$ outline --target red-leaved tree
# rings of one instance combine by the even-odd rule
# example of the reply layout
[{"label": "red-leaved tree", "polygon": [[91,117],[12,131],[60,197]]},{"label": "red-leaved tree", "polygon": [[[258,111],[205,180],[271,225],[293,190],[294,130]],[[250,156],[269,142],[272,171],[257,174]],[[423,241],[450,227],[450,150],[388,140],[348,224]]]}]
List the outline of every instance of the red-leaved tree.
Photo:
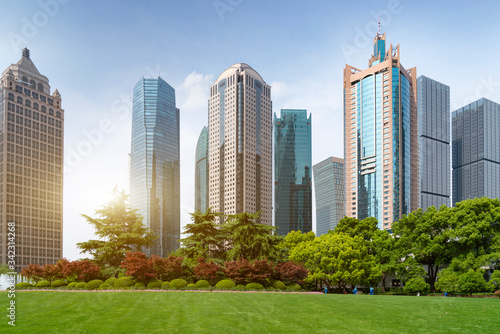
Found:
[{"label": "red-leaved tree", "polygon": [[87,282],[91,280],[96,279],[100,277],[100,267],[92,261],[88,260],[77,260],[79,261],[74,261],[66,263],[62,269],[62,273],[68,281],[82,281]]},{"label": "red-leaved tree", "polygon": [[122,261],[120,266],[126,270],[126,274],[131,276],[141,282],[145,284],[149,281],[157,277],[155,272],[153,268],[153,262],[142,252],[128,252],[124,260]]},{"label": "red-leaved tree", "polygon": [[36,283],[37,283],[42,280],[44,275],[44,271],[41,266],[40,266],[36,264],[29,264],[27,267],[23,268],[20,274],[21,275],[26,278],[31,279]]},{"label": "red-leaved tree", "polygon": [[215,284],[217,279],[223,274],[223,269],[212,261],[206,262],[204,258],[198,258],[198,264],[192,269],[197,278],[209,281],[213,285]]},{"label": "red-leaved tree", "polygon": [[262,283],[262,284],[266,283],[266,279],[271,277],[272,271],[272,264],[267,259],[261,260],[255,260],[253,264],[244,258],[239,260],[225,263],[226,267],[225,272],[226,276],[233,280],[237,284],[247,284],[253,282]]},{"label": "red-leaved tree", "polygon": [[183,266],[183,262],[184,258],[179,256],[177,256],[171,255],[164,259],[165,261],[164,271],[162,273],[163,280],[172,281],[170,280],[176,279],[182,277],[186,275],[186,270]]},{"label": "red-leaved tree", "polygon": [[304,279],[308,276],[308,270],[301,264],[297,264],[293,262],[289,261],[290,262],[284,262],[276,263],[274,267],[273,279],[280,280],[287,284],[288,283],[297,283],[302,284]]}]

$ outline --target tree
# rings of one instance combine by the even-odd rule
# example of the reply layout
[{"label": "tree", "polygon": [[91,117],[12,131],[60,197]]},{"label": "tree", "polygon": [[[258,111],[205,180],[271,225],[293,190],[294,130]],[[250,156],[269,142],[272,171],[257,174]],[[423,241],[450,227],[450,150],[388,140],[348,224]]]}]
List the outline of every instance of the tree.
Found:
[{"label": "tree", "polygon": [[276,263],[274,267],[273,274],[273,278],[281,281],[285,283],[297,283],[302,284],[304,279],[308,276],[308,270],[301,264],[297,264],[290,261],[284,262]]},{"label": "tree", "polygon": [[259,219],[260,212],[253,214],[245,212],[228,216],[224,228],[229,238],[229,250],[227,253],[227,260],[247,259],[248,260],[275,259],[279,258],[279,252],[277,246],[283,238],[274,234],[276,227],[259,223]]},{"label": "tree", "polygon": [[451,293],[460,291],[459,290],[459,285],[458,281],[459,279],[459,275],[454,271],[448,268],[444,269],[439,272],[437,281],[436,285],[436,289],[440,291],[445,292]]},{"label": "tree", "polygon": [[10,272],[11,272],[11,271],[8,265],[6,264],[0,264],[0,275],[6,274]]},{"label": "tree", "polygon": [[281,253],[281,259],[287,261],[290,253],[294,247],[303,242],[310,241],[314,240],[315,236],[314,232],[312,231],[305,233],[299,230],[300,231],[292,231],[287,234],[280,242],[277,247]]},{"label": "tree", "polygon": [[366,241],[370,241],[373,235],[378,229],[378,222],[376,218],[370,217],[366,218],[361,221],[355,218],[349,217],[345,217],[339,221],[338,225],[334,228],[334,233],[344,233],[348,234],[352,237],[359,236]]},{"label": "tree", "polygon": [[90,240],[86,242],[78,243],[77,247],[81,249],[81,253],[88,253],[92,255],[94,261],[100,266],[104,268],[109,267],[118,267],[123,260],[128,252],[139,251],[143,248],[151,246],[155,237],[153,233],[143,225],[141,216],[126,203],[127,197],[123,191],[119,193],[115,188],[114,193],[114,198],[101,209],[95,212],[102,218],[93,218],[86,215],[82,215],[96,230],[95,234],[99,237],[99,240]]},{"label": "tree", "polygon": [[34,264],[29,264],[27,267],[23,268],[20,274],[20,275],[29,279],[31,279],[36,283],[37,283],[43,279],[44,271],[40,265]]},{"label": "tree", "polygon": [[426,283],[424,278],[420,276],[418,276],[411,279],[406,283],[404,287],[404,291],[408,293],[415,293],[419,292],[423,294],[427,294],[428,293],[430,289],[430,284]]},{"label": "tree", "polygon": [[396,243],[394,237],[386,230],[377,230],[373,233],[370,245],[371,254],[372,253],[375,261],[378,265],[381,273],[382,286],[383,292],[386,292],[386,279],[390,276],[396,273],[398,269],[401,269],[401,258],[395,247]]},{"label": "tree", "polygon": [[427,265],[427,274],[429,281],[431,291],[435,293],[435,282],[439,269],[449,262],[454,254],[452,245],[451,228],[449,222],[451,213],[450,209],[443,205],[438,212],[434,206],[429,207],[426,211],[419,209],[403,216],[399,221],[393,224],[393,232],[397,239],[396,247],[400,255],[409,262],[416,261],[421,265]]},{"label": "tree", "polygon": [[211,207],[204,213],[202,213],[198,210],[191,214],[192,223],[185,225],[183,234],[188,236],[180,240],[182,245],[178,253],[193,261],[195,261],[201,257],[208,260],[213,260],[219,262],[223,262],[223,257],[224,245],[226,238],[224,231],[221,227],[215,223],[215,218],[222,215],[221,213],[213,212]]},{"label": "tree", "polygon": [[467,292],[471,297],[473,292],[480,292],[488,290],[488,286],[481,272],[475,271],[471,268],[468,272],[460,276],[459,281],[459,288],[461,292]]},{"label": "tree", "polygon": [[498,290],[500,289],[500,270],[498,269],[494,271],[490,278],[489,283],[492,284],[495,289]]},{"label": "tree", "polygon": [[268,262],[267,259],[261,260],[255,260],[252,264],[247,260],[243,258],[236,261],[226,262],[225,274],[237,284],[246,284],[255,282],[258,283],[265,284],[272,274],[272,263]]},{"label": "tree", "polygon": [[69,262],[65,264],[62,270],[62,274],[65,276],[68,281],[82,281],[87,282],[91,280],[100,278],[100,270],[101,270],[99,266],[93,262],[87,259],[88,260],[81,260]]},{"label": "tree", "polygon": [[142,252],[127,252],[125,259],[121,263],[121,267],[126,269],[126,274],[133,277],[138,281],[144,283],[145,285],[152,279],[156,278],[156,274],[153,267],[153,261],[149,258]]},{"label": "tree", "polygon": [[198,264],[192,269],[197,278],[209,281],[211,285],[215,285],[217,279],[221,277],[223,273],[223,269],[212,261],[206,262],[204,258],[200,257],[198,260]]}]

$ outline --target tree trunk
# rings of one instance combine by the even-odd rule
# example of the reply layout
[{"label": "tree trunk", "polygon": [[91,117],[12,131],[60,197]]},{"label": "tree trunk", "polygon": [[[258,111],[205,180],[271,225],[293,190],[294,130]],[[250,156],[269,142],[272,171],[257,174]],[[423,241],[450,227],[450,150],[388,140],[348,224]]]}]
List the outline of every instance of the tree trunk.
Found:
[{"label": "tree trunk", "polygon": [[387,276],[386,274],[382,274],[382,288],[384,293],[386,292],[385,283]]}]

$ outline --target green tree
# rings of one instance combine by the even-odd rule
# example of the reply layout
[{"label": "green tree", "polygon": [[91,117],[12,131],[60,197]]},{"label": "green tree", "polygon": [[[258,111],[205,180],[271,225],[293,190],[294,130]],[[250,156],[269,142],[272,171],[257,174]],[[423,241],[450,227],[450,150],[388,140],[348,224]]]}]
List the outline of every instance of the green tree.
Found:
[{"label": "green tree", "polygon": [[314,240],[316,236],[313,231],[308,232],[303,234],[300,230],[298,231],[292,231],[287,234],[278,245],[277,248],[280,250],[282,259],[283,261],[287,261],[292,250],[300,243]]},{"label": "green tree", "polygon": [[0,275],[5,274],[6,274],[11,271],[8,265],[6,264],[0,264]]},{"label": "green tree", "polygon": [[427,294],[428,293],[430,289],[430,284],[426,283],[424,278],[420,276],[416,276],[408,281],[405,285],[404,287],[404,291],[408,293],[415,293],[419,292],[423,294]]},{"label": "green tree", "polygon": [[221,217],[222,213],[213,212],[211,207],[204,213],[202,213],[198,210],[191,214],[192,223],[185,225],[183,234],[188,236],[180,240],[182,246],[179,250],[179,254],[191,260],[194,264],[198,263],[198,259],[202,258],[206,260],[213,260],[220,264],[223,262],[225,240],[227,239],[224,229],[214,221],[217,216]]},{"label": "green tree", "polygon": [[377,263],[381,274],[382,286],[383,292],[386,292],[386,279],[397,272],[401,267],[401,258],[396,248],[396,242],[393,236],[386,230],[376,230],[373,234],[370,245],[370,250],[374,257],[375,262]]},{"label": "green tree", "polygon": [[350,217],[345,217],[340,220],[333,233],[348,233],[351,237],[360,236],[364,240],[369,242],[372,238],[373,234],[378,230],[378,222],[376,218],[370,217],[360,220]]},{"label": "green tree", "polygon": [[229,239],[229,250],[227,253],[227,261],[243,259],[252,260],[261,260],[266,258],[273,261],[279,258],[279,252],[277,245],[281,242],[282,238],[274,233],[276,227],[260,223],[260,212],[253,214],[245,212],[233,215],[229,215],[224,225],[224,229]]},{"label": "green tree", "polygon": [[471,269],[466,273],[461,275],[459,279],[459,288],[461,292],[469,293],[470,296],[474,292],[480,292],[487,291],[489,287],[484,278],[482,273],[478,271],[473,271],[475,270]]},{"label": "green tree", "polygon": [[119,192],[114,188],[114,198],[107,203],[103,208],[94,212],[102,218],[93,218],[84,214],[81,215],[95,228],[95,233],[99,238],[99,240],[90,240],[86,242],[77,243],[77,247],[81,249],[81,253],[89,253],[98,265],[105,268],[108,267],[118,268],[120,264],[124,259],[127,252],[134,251],[140,251],[142,248],[151,246],[155,237],[153,233],[143,225],[142,218],[135,209],[131,209],[127,202],[127,196],[123,191]]},{"label": "green tree", "polygon": [[489,283],[492,284],[495,289],[498,290],[500,289],[500,270],[498,269],[494,271],[490,278]]},{"label": "green tree", "polygon": [[436,289],[440,291],[445,292],[451,293],[460,291],[459,290],[459,285],[458,281],[459,279],[459,275],[454,271],[449,268],[448,268],[441,270],[438,275],[438,278],[436,284]]}]

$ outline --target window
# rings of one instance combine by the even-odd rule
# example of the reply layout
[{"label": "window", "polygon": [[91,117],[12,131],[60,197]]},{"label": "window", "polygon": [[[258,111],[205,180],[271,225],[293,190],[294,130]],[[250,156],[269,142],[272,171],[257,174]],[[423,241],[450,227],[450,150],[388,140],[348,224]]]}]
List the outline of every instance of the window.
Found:
[{"label": "window", "polygon": [[17,103],[22,104],[23,104],[23,100],[19,95],[17,98]]},{"label": "window", "polygon": [[35,110],[39,110],[39,104],[35,102],[33,105],[33,107]]}]

